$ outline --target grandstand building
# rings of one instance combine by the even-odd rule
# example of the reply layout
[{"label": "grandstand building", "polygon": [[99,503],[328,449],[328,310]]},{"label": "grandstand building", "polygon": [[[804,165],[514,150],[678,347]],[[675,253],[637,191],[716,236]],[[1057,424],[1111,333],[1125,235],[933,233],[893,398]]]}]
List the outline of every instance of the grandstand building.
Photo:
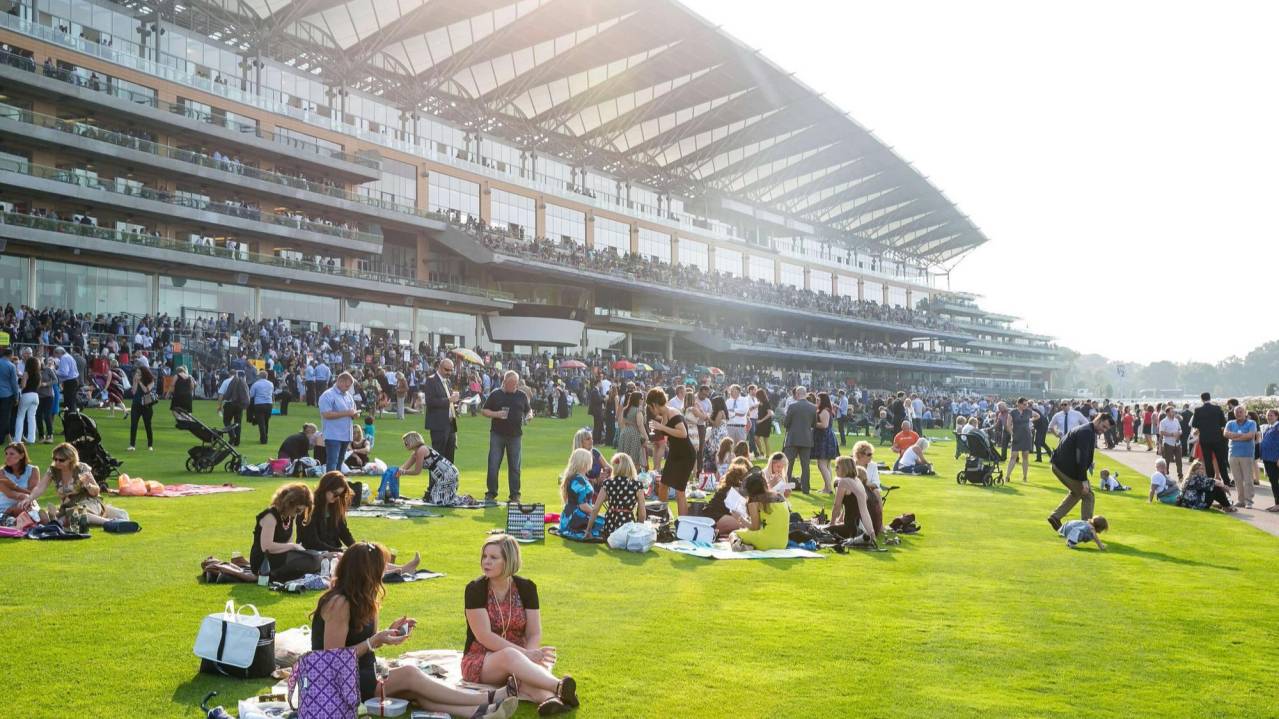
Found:
[{"label": "grandstand building", "polygon": [[655,352],[700,359],[722,357],[836,368],[871,386],[928,385],[1039,387],[1053,367],[1048,339],[1010,328],[1010,319],[979,311],[969,296],[938,293],[932,281],[955,260],[987,240],[979,229],[916,170],[821,95],[675,1],[642,0],[0,0],[0,303],[69,307],[84,312],[164,313],[189,318],[226,313],[392,333],[399,341],[514,350]]}]

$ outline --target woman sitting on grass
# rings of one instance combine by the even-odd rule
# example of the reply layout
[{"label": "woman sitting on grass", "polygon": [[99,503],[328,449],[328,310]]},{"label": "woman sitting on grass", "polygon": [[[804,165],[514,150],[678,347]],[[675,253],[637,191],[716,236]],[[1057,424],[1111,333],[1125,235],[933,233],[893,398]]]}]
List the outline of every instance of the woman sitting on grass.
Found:
[{"label": "woman sitting on grass", "polygon": [[927,461],[925,453],[930,445],[928,439],[920,437],[914,444],[904,451],[894,466],[894,471],[905,474],[930,475],[934,473],[931,463]]},{"label": "woman sitting on grass", "polygon": [[588,428],[581,428],[574,434],[572,450],[584,449],[590,452],[592,456],[592,465],[586,476],[597,488],[601,481],[608,478],[611,471],[610,465],[606,462],[598,449],[594,448],[592,430]]},{"label": "woman sitting on grass", "polygon": [[780,497],[789,497],[792,489],[787,486],[789,482],[787,477],[788,461],[784,453],[776,452],[769,456],[768,462],[764,470],[765,478],[771,492]]},{"label": "woman sitting on grass", "polygon": [[836,481],[835,503],[832,510],[830,532],[846,539],[855,539],[873,547],[877,538],[883,536],[883,506],[879,494],[871,483],[864,467],[859,465],[870,460],[869,443],[859,442],[855,448],[856,458],[845,456],[837,458],[835,467]]},{"label": "woman sitting on grass", "polygon": [[287,582],[310,573],[318,573],[320,568],[320,555],[294,541],[295,528],[307,522],[313,509],[313,496],[309,487],[300,481],[283,485],[276,490],[269,507],[256,514],[248,570],[255,578],[264,568],[268,569],[272,581]]},{"label": "woman sitting on grass", "polygon": [[371,443],[366,437],[361,426],[353,424],[352,429],[352,438],[348,449],[350,453],[346,459],[346,466],[356,470],[362,469],[370,460]]},{"label": "woman sitting on grass", "polygon": [[[338,555],[356,543],[349,529],[346,517],[352,491],[344,474],[339,471],[331,471],[322,476],[314,492],[315,506],[308,521],[301,527],[300,541],[304,549],[326,553],[332,556]],[[420,554],[415,553],[413,559],[403,565],[388,564],[387,575],[404,574],[414,574],[420,562]],[[395,581],[384,577],[384,581]]]},{"label": "woman sitting on grass", "polygon": [[89,466],[81,462],[74,446],[65,442],[55,446],[52,452],[51,465],[43,480],[45,486],[54,485],[61,503],[56,515],[68,529],[76,515],[83,512],[89,525],[106,527],[110,523],[119,521],[121,525],[112,525],[113,529],[118,527],[128,531],[137,531],[137,524],[128,521],[127,513],[102,501],[100,487],[96,481]]},{"label": "woman sitting on grass", "polygon": [[[386,630],[376,631],[384,589],[382,578],[388,567],[386,549],[380,545],[362,542],[351,546],[338,563],[332,587],[321,596],[312,617],[311,641],[313,650],[354,649],[357,659],[358,681],[361,700],[366,701],[379,694],[374,651],[381,647],[403,644],[416,625],[416,620],[404,616],[391,622]],[[454,688],[426,674],[418,666],[407,665],[393,668],[383,681],[383,693],[388,697],[398,697],[426,710],[475,719],[508,719],[518,706],[514,688],[509,686],[487,692]]]},{"label": "woman sitting on grass", "polygon": [[737,506],[745,497],[741,494],[743,485],[750,470],[750,464],[745,461],[734,461],[722,477],[719,485],[707,504],[703,516],[715,520],[717,536],[726,536],[735,531],[748,528],[750,524],[750,517],[744,513],[734,512],[729,505]]},{"label": "woman sitting on grass", "polygon": [[595,491],[586,475],[592,464],[592,454],[584,449],[576,449],[571,454],[567,465],[560,479],[561,496],[564,503],[559,526],[559,532],[562,537],[581,541],[601,539],[600,533],[606,520],[599,518],[593,502]]},{"label": "woman sitting on grass", "polygon": [[1219,504],[1223,512],[1232,513],[1238,510],[1233,506],[1224,483],[1221,479],[1206,476],[1204,461],[1197,460],[1190,465],[1188,476],[1182,485],[1182,493],[1178,502],[1179,506],[1203,510],[1211,509],[1214,503]]},{"label": "woman sitting on grass", "polygon": [[789,542],[790,508],[785,501],[778,503],[773,501],[773,497],[761,473],[752,473],[747,476],[744,485],[748,499],[747,508],[749,523],[747,527],[733,532],[731,536],[734,549],[740,549],[744,544],[759,550],[785,549]]},{"label": "woman sitting on grass", "polygon": [[635,465],[631,457],[623,453],[616,453],[612,460],[611,474],[602,483],[587,526],[595,526],[601,506],[608,505],[600,536],[606,538],[622,525],[629,522],[643,523],[646,519],[645,494],[645,485],[638,480]]},{"label": "woman sitting on grass", "polygon": [[47,523],[49,519],[48,513],[41,510],[38,501],[48,487],[48,476],[41,476],[38,466],[30,463],[25,444],[14,441],[4,449],[4,468],[0,474],[0,525],[24,529],[36,523]]},{"label": "woman sitting on grass", "polygon": [[482,576],[468,584],[465,590],[466,641],[461,666],[462,680],[469,682],[495,685],[515,681],[522,697],[538,702],[538,714],[543,716],[557,714],[579,706],[575,681],[570,675],[558,680],[550,671],[556,660],[556,648],[541,646],[542,633],[538,592],[534,582],[517,575],[521,565],[519,545],[510,535],[491,536],[483,543],[481,558]]}]

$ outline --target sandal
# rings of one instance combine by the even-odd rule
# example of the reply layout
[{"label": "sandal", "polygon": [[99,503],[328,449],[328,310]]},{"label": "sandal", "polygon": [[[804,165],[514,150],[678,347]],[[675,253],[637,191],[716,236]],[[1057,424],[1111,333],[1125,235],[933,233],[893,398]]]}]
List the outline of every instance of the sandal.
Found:
[{"label": "sandal", "polygon": [[[502,688],[498,689],[489,690],[487,696],[487,700],[490,705],[504,701],[508,698],[513,698],[518,696],[518,686],[514,677],[509,677],[506,683]],[[497,700],[495,696],[500,691],[504,691],[503,700]]]},{"label": "sandal", "polygon": [[542,702],[538,707],[538,716],[549,716],[562,713],[569,709],[558,697],[552,697]]},{"label": "sandal", "polygon": [[565,675],[563,679],[560,681],[556,691],[556,695],[563,703],[572,708],[576,708],[580,705],[576,692],[576,682],[571,676]]}]

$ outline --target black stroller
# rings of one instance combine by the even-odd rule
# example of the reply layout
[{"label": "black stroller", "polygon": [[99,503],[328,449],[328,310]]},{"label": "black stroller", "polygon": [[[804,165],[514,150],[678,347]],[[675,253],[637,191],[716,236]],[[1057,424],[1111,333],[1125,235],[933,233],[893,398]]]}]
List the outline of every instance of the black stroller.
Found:
[{"label": "black stroller", "polygon": [[957,473],[957,483],[988,486],[1004,483],[1002,461],[989,437],[982,430],[975,430],[961,436],[957,434],[957,441],[961,442],[967,453],[964,469]]},{"label": "black stroller", "polygon": [[109,454],[102,445],[101,436],[94,420],[75,409],[67,409],[62,414],[62,422],[65,441],[75,447],[81,461],[90,466],[95,480],[103,491],[107,490],[109,481],[117,472],[122,463]]},{"label": "black stroller", "polygon": [[243,458],[227,438],[234,427],[218,429],[210,427],[185,410],[175,407],[172,411],[178,429],[187,431],[201,441],[200,445],[189,448],[186,469],[191,472],[203,472],[210,473],[221,463],[225,471],[235,473],[239,471]]}]

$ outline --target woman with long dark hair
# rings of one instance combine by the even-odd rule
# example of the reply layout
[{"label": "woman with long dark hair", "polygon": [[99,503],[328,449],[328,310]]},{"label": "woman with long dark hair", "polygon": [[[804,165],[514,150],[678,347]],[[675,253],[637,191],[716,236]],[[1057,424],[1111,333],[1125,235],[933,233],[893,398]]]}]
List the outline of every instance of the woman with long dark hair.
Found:
[{"label": "woman with long dark hair", "polygon": [[143,422],[146,434],[149,451],[154,451],[152,422],[155,399],[154,391],[156,386],[156,379],[147,365],[139,365],[133,375],[133,395],[130,420],[130,438],[128,451],[135,451],[139,419]]},{"label": "woman with long dark hair", "polygon": [[[314,505],[309,520],[301,527],[299,541],[305,549],[338,555],[356,543],[347,524],[347,511],[353,491],[344,474],[339,471],[331,471],[322,476],[314,492]],[[383,581],[397,581],[391,577],[396,574],[414,574],[420,563],[420,553],[415,553],[413,558],[403,565],[389,564]]]},{"label": "woman with long dark hair", "polygon": [[817,415],[816,426],[813,431],[814,439],[814,445],[811,452],[811,457],[816,460],[818,469],[823,479],[824,486],[821,493],[830,494],[833,490],[833,484],[831,472],[831,461],[839,456],[839,444],[834,432],[834,408],[828,392],[820,392],[817,396]]},{"label": "woman with long dark hair", "polygon": [[665,505],[668,497],[667,487],[675,490],[678,513],[681,517],[688,513],[686,494],[687,486],[696,466],[696,456],[689,438],[689,428],[682,413],[668,405],[665,390],[656,387],[649,390],[645,401],[648,414],[653,418],[649,422],[649,431],[667,439],[669,447],[668,454],[656,486],[658,500]]},{"label": "woman with long dark hair", "polygon": [[638,466],[643,462],[645,432],[642,425],[643,407],[643,397],[638,391],[632,391],[627,395],[624,407],[619,422],[620,429],[617,445],[617,450],[630,456]]},{"label": "woman with long dark hair", "polygon": [[[332,587],[321,596],[312,617],[312,650],[353,649],[356,653],[361,700],[367,700],[379,694],[374,652],[381,647],[403,644],[417,624],[416,620],[403,616],[391,622],[387,629],[376,631],[385,590],[381,579],[387,568],[387,550],[379,544],[361,542],[353,545],[344,553],[336,568]],[[407,665],[393,668],[382,682],[382,692],[385,696],[403,698],[426,710],[475,719],[508,719],[518,706],[514,687],[510,685],[486,692],[453,688],[426,674],[418,666]]]},{"label": "woman with long dark hair", "polygon": [[758,550],[786,549],[789,539],[790,507],[785,501],[775,502],[762,473],[753,473],[746,478],[744,486],[747,496],[747,508],[749,523],[748,527],[732,532],[731,542],[735,550],[746,544]]}]

